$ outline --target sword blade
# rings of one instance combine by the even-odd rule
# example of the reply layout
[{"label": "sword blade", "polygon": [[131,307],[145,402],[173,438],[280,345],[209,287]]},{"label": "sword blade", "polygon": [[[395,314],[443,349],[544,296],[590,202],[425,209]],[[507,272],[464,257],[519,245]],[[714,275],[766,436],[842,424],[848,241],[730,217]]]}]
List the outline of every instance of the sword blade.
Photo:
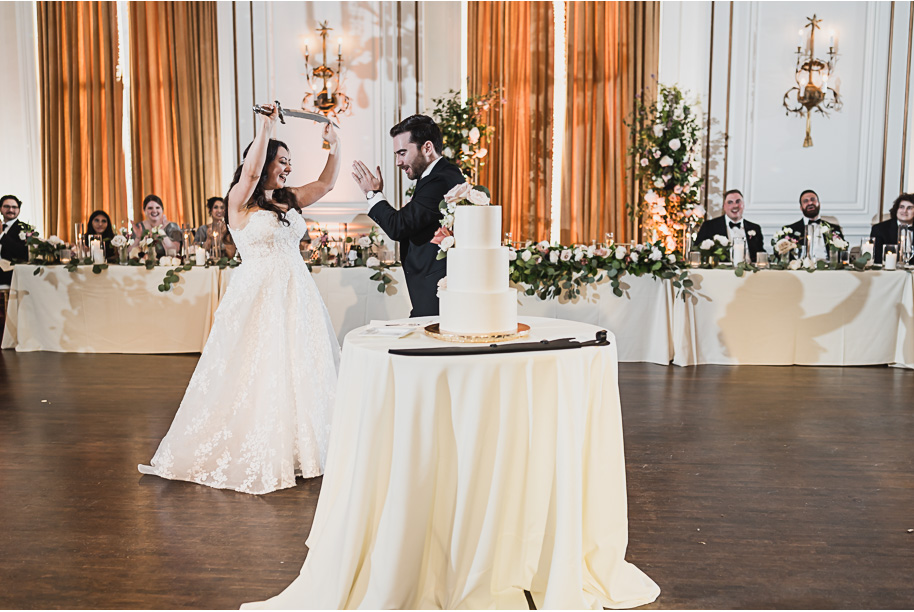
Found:
[{"label": "sword blade", "polygon": [[335,128],[339,129],[339,126],[325,116],[318,113],[306,112],[308,111],[290,110],[283,107],[283,112],[286,116],[312,120],[321,123],[329,123]]}]

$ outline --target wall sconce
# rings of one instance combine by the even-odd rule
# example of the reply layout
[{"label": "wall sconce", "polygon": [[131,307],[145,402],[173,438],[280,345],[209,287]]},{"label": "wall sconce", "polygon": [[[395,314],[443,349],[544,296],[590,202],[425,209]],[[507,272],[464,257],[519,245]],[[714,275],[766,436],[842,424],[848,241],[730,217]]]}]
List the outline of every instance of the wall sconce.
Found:
[{"label": "wall sconce", "polygon": [[[306,93],[302,101],[302,109],[308,111],[312,110],[328,117],[332,116],[338,119],[339,114],[345,113],[349,110],[351,102],[349,97],[341,91],[340,80],[343,59],[342,54],[342,39],[339,39],[337,53],[337,67],[335,71],[328,65],[327,45],[330,28],[327,21],[323,21],[318,29],[322,42],[322,60],[320,65],[311,69],[309,47],[306,41],[304,55],[306,67],[306,76],[310,92]],[[325,140],[323,148],[330,149],[329,145]]]},{"label": "wall sconce", "polygon": [[[795,80],[797,85],[788,90],[783,97],[783,104],[788,114],[793,113],[806,116],[806,134],[803,145],[804,148],[813,146],[811,135],[811,112],[815,111],[827,117],[830,110],[840,111],[842,104],[839,94],[832,88],[828,86],[828,81],[832,78],[837,57],[834,44],[834,33],[830,33],[828,61],[815,58],[815,31],[820,28],[818,24],[822,21],[814,14],[812,18],[807,18],[809,22],[806,26],[811,30],[805,42],[803,28],[798,31],[799,38],[796,54]],[[797,92],[795,102],[789,99],[793,92]]]}]

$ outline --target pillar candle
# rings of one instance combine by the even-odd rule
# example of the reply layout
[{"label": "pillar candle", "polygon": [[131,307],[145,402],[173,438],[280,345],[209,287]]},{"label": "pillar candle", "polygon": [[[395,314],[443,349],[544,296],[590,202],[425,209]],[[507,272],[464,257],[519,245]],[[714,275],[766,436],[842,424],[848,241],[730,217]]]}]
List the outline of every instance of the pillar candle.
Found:
[{"label": "pillar candle", "polygon": [[884,259],[884,270],[896,270],[897,260],[897,254],[894,252],[887,252]]}]

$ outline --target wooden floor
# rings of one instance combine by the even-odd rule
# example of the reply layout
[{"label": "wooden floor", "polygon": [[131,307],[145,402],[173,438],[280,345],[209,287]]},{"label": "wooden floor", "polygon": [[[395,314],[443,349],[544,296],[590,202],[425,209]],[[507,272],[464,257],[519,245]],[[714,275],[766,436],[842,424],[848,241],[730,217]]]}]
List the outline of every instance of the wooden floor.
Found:
[{"label": "wooden floor", "polygon": [[[652,608],[914,608],[914,521],[914,372],[888,368],[666,367],[643,364],[620,365],[628,477],[630,532],[628,558],[658,582],[663,592]],[[321,481],[303,481],[298,487],[259,497],[138,475],[135,464],[148,461],[170,423],[198,357],[192,356],[71,355],[0,352],[0,608],[229,608],[276,594],[298,575]]]}]

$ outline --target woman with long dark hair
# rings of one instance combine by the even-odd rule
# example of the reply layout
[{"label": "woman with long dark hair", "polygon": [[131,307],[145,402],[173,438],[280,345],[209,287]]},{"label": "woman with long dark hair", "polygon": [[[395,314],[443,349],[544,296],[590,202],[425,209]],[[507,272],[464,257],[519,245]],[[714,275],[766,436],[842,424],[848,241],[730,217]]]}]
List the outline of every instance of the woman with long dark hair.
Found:
[{"label": "woman with long dark hair", "polygon": [[339,360],[339,348],[329,315],[299,251],[299,240],[307,228],[300,211],[331,191],[340,169],[338,136],[328,124],[322,136],[332,146],[325,166],[317,181],[298,187],[286,187],[292,158],[285,143],[270,139],[279,113],[268,104],[273,113],[263,117],[261,130],[246,151],[243,163],[236,171],[225,200],[228,205],[227,223],[244,263],[234,270],[229,287],[216,312],[211,332],[177,413],[149,466],[138,466],[142,473],[256,494],[294,486],[296,475],[308,478],[322,474],[327,451]]}]

